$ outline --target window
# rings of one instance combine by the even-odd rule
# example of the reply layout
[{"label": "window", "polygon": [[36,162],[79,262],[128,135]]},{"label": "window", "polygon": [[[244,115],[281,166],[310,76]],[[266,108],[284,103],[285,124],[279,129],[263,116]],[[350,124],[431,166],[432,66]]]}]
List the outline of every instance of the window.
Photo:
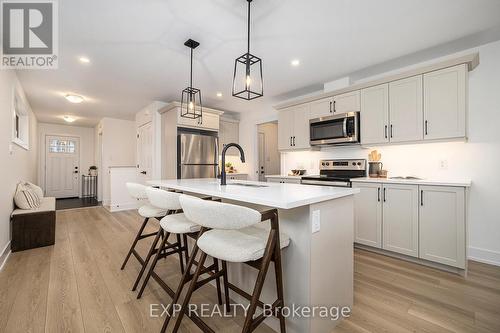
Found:
[{"label": "window", "polygon": [[53,139],[50,141],[49,148],[49,152],[52,153],[75,153],[75,141],[71,140],[63,140]]},{"label": "window", "polygon": [[13,92],[12,103],[12,142],[18,145],[27,150],[29,149],[29,112],[27,107],[23,100],[20,90],[16,87]]}]

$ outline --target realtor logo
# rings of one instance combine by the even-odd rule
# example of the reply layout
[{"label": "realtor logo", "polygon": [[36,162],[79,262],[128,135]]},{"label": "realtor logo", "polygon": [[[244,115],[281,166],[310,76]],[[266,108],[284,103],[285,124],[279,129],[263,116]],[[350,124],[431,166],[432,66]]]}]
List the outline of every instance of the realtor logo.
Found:
[{"label": "realtor logo", "polygon": [[58,60],[57,53],[58,49],[57,18],[57,3],[53,0],[32,0],[29,2],[10,0],[1,0],[2,34],[2,50],[1,67],[4,69],[53,69],[57,68]]}]

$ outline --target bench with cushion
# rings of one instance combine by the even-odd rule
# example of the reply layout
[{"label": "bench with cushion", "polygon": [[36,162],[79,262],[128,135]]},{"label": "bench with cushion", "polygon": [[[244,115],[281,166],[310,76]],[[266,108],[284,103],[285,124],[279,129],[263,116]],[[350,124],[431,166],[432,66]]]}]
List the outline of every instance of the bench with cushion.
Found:
[{"label": "bench with cushion", "polygon": [[56,219],[55,198],[49,197],[37,197],[37,208],[25,209],[18,208],[13,211],[11,216],[12,228],[12,233],[11,248],[12,252],[20,251],[35,248],[52,245],[55,243],[55,225]]}]

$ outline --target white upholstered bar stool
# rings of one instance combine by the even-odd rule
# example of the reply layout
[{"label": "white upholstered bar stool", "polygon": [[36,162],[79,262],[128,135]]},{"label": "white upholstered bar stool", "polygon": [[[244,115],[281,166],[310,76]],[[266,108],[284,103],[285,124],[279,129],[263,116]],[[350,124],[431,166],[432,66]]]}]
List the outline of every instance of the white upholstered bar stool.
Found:
[{"label": "white upholstered bar stool", "polygon": [[[281,311],[284,304],[281,250],[289,245],[289,236],[279,232],[279,222],[277,209],[272,209],[262,213],[251,208],[223,203],[204,201],[190,196],[182,195],[179,199],[185,215],[190,220],[202,226],[200,230],[198,239],[192,253],[181,282],[171,304],[161,332],[165,332],[172,314],[173,307],[179,300],[184,284],[191,281],[174,326],[173,333],[177,332],[188,307],[191,296],[198,287],[201,269],[208,255],[222,261],[222,271],[226,303],[229,304],[229,289],[248,299],[250,304],[245,320],[242,332],[250,333],[267,318],[262,314],[253,318],[257,307],[262,307],[263,303],[259,299],[270,263],[274,261],[276,278],[277,300],[272,304],[273,312],[279,319],[281,333],[285,333],[285,319]],[[245,263],[259,270],[252,296],[229,282],[227,276],[227,262]],[[198,265],[193,276],[190,273],[197,250],[202,250]],[[204,323],[195,322],[204,332],[215,332]],[[270,221],[270,227],[261,225],[259,222]]]},{"label": "white upholstered bar stool", "polygon": [[152,205],[147,201],[147,197],[146,190],[148,187],[144,185],[135,183],[126,183],[126,186],[130,195],[134,198],[142,203],[142,204],[138,210],[139,215],[144,218],[144,220],[129,250],[121,267],[122,271],[124,269],[131,255],[133,254],[141,264],[143,266],[147,265],[147,261],[144,260],[135,249],[136,246],[139,240],[150,237],[154,236],[158,233],[143,234],[144,230],[150,219],[154,218],[159,220],[165,216],[169,212],[167,210],[156,207]]},{"label": "white upholstered bar stool", "polygon": [[[175,211],[176,213],[165,216],[160,222],[161,227],[154,241],[148,254],[149,259],[153,253],[156,253],[148,272],[144,280],[137,298],[141,297],[150,278],[153,277],[172,298],[174,296],[174,292],[154,271],[157,261],[172,254],[178,253],[180,262],[181,273],[184,274],[184,265],[183,256],[187,262],[189,257],[188,248],[187,235],[195,239],[201,227],[197,224],[188,219],[182,211],[179,199],[182,193],[165,191],[160,189],[148,188],[146,191],[148,198],[152,205],[170,211]],[[205,269],[208,271],[219,271],[219,262],[215,260],[213,265]],[[220,284],[220,278],[216,281],[220,304],[222,302]],[[170,235],[175,235],[177,240],[176,243],[171,244],[167,241]],[[163,238],[157,250],[156,247],[162,233]],[[202,198],[197,200],[205,201]],[[204,199],[212,199],[208,197]]]}]

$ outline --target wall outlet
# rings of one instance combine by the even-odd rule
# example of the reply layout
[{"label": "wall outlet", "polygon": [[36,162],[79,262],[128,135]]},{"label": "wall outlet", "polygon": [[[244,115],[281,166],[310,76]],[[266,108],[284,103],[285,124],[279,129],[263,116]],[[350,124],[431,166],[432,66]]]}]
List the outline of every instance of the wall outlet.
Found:
[{"label": "wall outlet", "polygon": [[312,213],[312,233],[315,233],[319,232],[321,227],[320,212],[319,210],[314,210]]},{"label": "wall outlet", "polygon": [[443,170],[447,170],[448,168],[448,160],[444,159],[443,159],[439,161],[439,169]]}]

